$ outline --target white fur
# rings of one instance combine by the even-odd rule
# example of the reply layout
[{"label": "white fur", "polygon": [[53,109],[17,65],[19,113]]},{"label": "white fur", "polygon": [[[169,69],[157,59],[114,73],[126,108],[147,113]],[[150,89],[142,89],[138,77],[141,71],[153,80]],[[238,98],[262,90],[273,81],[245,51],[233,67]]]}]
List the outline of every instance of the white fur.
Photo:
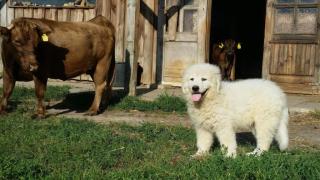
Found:
[{"label": "white fur", "polygon": [[[237,145],[235,132],[250,131],[255,135],[257,142],[257,146],[255,150],[248,154],[260,155],[263,151],[268,151],[274,137],[278,143],[280,150],[285,150],[288,146],[288,133],[287,129],[288,119],[288,111],[286,99],[286,95],[282,91],[276,84],[270,81],[261,79],[254,79],[229,82],[222,82],[219,67],[207,64],[196,64],[188,68],[184,73],[182,89],[188,103],[188,112],[196,131],[197,137],[197,144],[198,150],[194,156],[204,155],[208,153],[213,142],[213,135],[216,135],[222,147],[226,147],[226,156],[235,157]],[[199,92],[204,94],[199,102],[193,102],[191,96],[193,92],[192,86],[199,86]]]}]

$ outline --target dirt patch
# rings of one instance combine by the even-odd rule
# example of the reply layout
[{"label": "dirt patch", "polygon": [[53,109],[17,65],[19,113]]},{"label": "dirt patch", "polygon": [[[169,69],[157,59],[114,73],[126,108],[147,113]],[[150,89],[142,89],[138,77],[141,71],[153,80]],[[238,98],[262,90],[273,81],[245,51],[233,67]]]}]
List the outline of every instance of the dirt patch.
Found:
[{"label": "dirt patch", "polygon": [[289,127],[290,145],[292,147],[305,147],[320,148],[320,119],[316,117],[309,113],[294,113],[290,115]]}]

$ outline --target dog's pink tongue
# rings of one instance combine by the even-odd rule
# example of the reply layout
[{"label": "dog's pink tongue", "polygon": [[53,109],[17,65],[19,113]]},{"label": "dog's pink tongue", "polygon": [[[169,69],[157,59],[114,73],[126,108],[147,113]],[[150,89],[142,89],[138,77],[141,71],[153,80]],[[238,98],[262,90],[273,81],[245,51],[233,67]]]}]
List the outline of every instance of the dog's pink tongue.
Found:
[{"label": "dog's pink tongue", "polygon": [[196,102],[200,101],[201,97],[201,94],[193,94],[192,97],[192,101]]}]

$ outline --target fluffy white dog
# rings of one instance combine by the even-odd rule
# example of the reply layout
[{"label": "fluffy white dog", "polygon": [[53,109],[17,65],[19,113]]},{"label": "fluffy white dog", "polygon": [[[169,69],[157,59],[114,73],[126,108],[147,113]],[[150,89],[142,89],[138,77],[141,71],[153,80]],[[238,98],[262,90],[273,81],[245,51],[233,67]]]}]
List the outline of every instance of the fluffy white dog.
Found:
[{"label": "fluffy white dog", "polygon": [[231,82],[222,82],[219,67],[205,63],[193,65],[186,70],[183,77],[183,82],[182,89],[187,101],[189,115],[196,131],[198,152],[193,156],[201,156],[208,153],[213,142],[213,135],[216,135],[222,147],[226,147],[226,156],[235,158],[237,145],[236,142],[236,132],[243,131],[251,131],[256,138],[257,146],[254,151],[247,154],[259,155],[263,152],[268,151],[274,137],[278,144],[280,150],[285,150],[288,146],[288,133],[287,129],[288,119],[288,110],[286,100],[286,96],[276,84],[270,81],[261,79],[254,79]]}]

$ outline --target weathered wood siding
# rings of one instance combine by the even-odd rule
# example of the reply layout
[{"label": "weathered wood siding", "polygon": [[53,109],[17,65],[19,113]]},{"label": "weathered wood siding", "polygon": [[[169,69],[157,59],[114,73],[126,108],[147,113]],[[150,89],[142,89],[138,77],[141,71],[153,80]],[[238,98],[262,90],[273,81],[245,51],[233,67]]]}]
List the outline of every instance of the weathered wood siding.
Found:
[{"label": "weathered wood siding", "polygon": [[270,74],[284,75],[305,76],[313,76],[315,71],[315,60],[317,45],[313,44],[272,44],[272,51],[270,61]]},{"label": "weathered wood siding", "polygon": [[139,20],[138,25],[136,30],[138,34],[138,38],[135,40],[138,40],[138,61],[139,65],[143,70],[141,78],[141,83],[149,85],[155,83],[156,77],[156,62],[157,32],[156,28],[157,26],[156,22],[157,16],[157,8],[158,0],[140,0],[140,11],[138,19]]},{"label": "weathered wood siding", "polygon": [[168,0],[166,2],[166,9],[165,13],[167,18],[167,22],[164,34],[164,47],[163,51],[164,55],[163,61],[163,70],[162,81],[164,85],[180,86],[184,70],[189,66],[196,63],[204,62],[208,62],[209,53],[210,27],[209,16],[211,16],[211,0],[196,0],[190,1]]},{"label": "weathered wood siding", "polygon": [[320,68],[319,46],[318,43],[319,39],[314,42],[290,41],[273,41],[273,33],[275,17],[275,10],[273,5],[275,2],[275,0],[267,0],[267,6],[265,28],[264,56],[263,61],[263,78],[269,79],[274,81],[281,86],[283,90],[290,93],[311,94],[320,94],[319,78]]}]

